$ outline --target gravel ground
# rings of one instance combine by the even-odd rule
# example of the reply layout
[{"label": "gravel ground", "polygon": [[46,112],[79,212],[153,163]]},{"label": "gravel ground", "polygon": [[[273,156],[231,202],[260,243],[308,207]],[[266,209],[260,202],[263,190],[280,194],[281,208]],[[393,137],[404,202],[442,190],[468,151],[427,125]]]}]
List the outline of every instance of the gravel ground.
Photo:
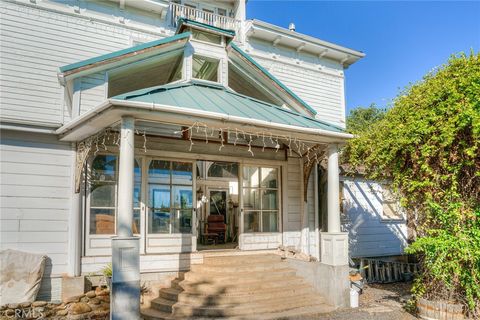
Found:
[{"label": "gravel ground", "polygon": [[353,320],[375,319],[376,320],[408,320],[417,319],[416,317],[407,312],[403,308],[406,300],[408,299],[411,285],[403,283],[396,283],[392,284],[373,284],[365,287],[362,295],[360,295],[360,304],[359,308],[353,309],[341,309],[331,313],[305,318],[308,319]]}]

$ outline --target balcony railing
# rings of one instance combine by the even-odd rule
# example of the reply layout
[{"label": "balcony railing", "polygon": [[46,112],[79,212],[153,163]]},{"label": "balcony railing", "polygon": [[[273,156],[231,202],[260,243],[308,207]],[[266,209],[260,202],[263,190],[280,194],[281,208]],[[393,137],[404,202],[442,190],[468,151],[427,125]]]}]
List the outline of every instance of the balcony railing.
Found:
[{"label": "balcony railing", "polygon": [[186,6],[171,2],[170,5],[170,9],[173,27],[177,27],[178,19],[180,18],[184,18],[207,24],[213,26],[224,29],[232,30],[237,31],[240,24],[239,21],[233,18],[212,13],[194,8]]}]

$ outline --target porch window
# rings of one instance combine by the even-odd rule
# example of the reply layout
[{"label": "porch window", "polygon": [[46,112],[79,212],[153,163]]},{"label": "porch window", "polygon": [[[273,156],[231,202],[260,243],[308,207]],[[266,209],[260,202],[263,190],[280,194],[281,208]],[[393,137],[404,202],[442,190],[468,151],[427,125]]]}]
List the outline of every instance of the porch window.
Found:
[{"label": "porch window", "polygon": [[243,181],[242,185],[243,189],[244,226],[245,232],[278,232],[279,199],[278,198],[279,193],[278,168],[258,167],[245,166],[243,169]]},{"label": "porch window", "polygon": [[218,82],[218,76],[219,60],[217,59],[208,58],[195,55],[193,57],[193,61],[192,74],[193,78],[211,81]]},{"label": "porch window", "polygon": [[[93,235],[107,234],[111,235],[115,234],[115,226],[117,202],[117,193],[118,163],[116,155],[97,155],[92,162],[90,177],[90,234]],[[135,161],[134,174],[134,213],[132,229],[134,234],[140,234],[140,212],[141,190],[141,168],[137,161]]]},{"label": "porch window", "polygon": [[193,189],[193,180],[192,163],[184,162],[178,162],[159,160],[152,160],[149,167],[148,181],[149,195],[148,226],[148,232],[151,234],[168,233],[191,233],[192,229]]}]

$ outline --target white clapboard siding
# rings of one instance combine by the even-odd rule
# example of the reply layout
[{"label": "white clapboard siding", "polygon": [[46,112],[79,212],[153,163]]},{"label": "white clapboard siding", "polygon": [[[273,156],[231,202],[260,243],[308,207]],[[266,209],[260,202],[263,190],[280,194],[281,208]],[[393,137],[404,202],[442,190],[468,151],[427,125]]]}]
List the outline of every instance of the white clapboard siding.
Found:
[{"label": "white clapboard siding", "polygon": [[300,159],[298,158],[288,158],[287,173],[287,200],[288,204],[286,216],[286,221],[284,221],[284,246],[292,246],[300,250],[301,234],[301,219],[302,211],[301,213],[302,203],[302,177]]},{"label": "white clapboard siding", "polygon": [[96,73],[81,78],[80,95],[80,114],[85,112],[92,108],[96,107],[104,101],[106,97],[105,73]]},{"label": "white clapboard siding", "polygon": [[[68,112],[62,110],[63,97],[63,89],[58,82],[57,77],[58,67],[110,52],[126,48],[131,46],[133,37],[147,41],[159,38],[154,33],[142,32],[117,25],[97,21],[75,16],[11,2],[1,1],[0,6],[2,17],[0,21],[0,75],[1,79],[0,88],[0,105],[2,118],[13,120],[31,121],[43,124],[59,124],[63,122],[63,114]],[[96,103],[100,90],[85,83],[84,85],[89,89],[85,95],[85,109],[89,108]],[[100,80],[95,77],[95,85]]]},{"label": "white clapboard siding", "polygon": [[[72,182],[71,178],[72,172],[71,168],[73,153],[69,144],[58,142],[54,135],[34,134],[25,132],[1,130],[0,159],[0,222],[2,226],[0,249],[15,249],[29,252],[45,254],[48,258],[45,274],[47,278],[56,277],[67,271],[68,217],[71,203],[70,199]],[[53,280],[46,279],[45,285],[51,285]],[[53,293],[57,291],[47,290]]]},{"label": "white clapboard siding", "polygon": [[357,178],[344,178],[344,200],[343,205],[345,213],[342,220],[342,228],[349,233],[349,249],[351,257],[375,257],[397,255],[402,255],[407,242],[407,228],[405,220],[395,221],[384,219],[382,215],[382,198],[381,185],[374,182]]},{"label": "white clapboard siding", "polygon": [[252,53],[256,61],[263,66],[284,84],[308,104],[317,111],[317,118],[324,121],[337,125],[344,126],[343,83],[343,77],[332,75],[322,72],[285,63],[262,58]]},{"label": "white clapboard siding", "polygon": [[312,169],[309,179],[307,187],[307,204],[306,202],[308,217],[308,244],[309,242],[308,252],[309,254],[318,258],[319,254],[319,249],[317,241],[316,232],[319,232],[315,228],[315,201],[314,174],[314,170]]}]

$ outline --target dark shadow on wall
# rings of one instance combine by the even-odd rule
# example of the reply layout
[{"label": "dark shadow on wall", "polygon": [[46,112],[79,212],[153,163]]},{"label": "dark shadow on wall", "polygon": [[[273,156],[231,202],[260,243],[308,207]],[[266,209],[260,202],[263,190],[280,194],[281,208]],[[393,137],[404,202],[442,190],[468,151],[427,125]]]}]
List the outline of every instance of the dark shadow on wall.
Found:
[{"label": "dark shadow on wall", "polygon": [[375,206],[374,201],[381,203],[381,200],[373,189],[371,182],[366,182],[366,187],[373,191],[367,193],[362,185],[357,181],[353,180],[353,185],[356,189],[356,193],[349,184],[345,183],[344,188],[345,196],[349,198],[344,201],[344,209],[346,214],[343,217],[342,225],[345,231],[349,231],[349,248],[350,256],[354,258],[363,257],[372,257],[402,255],[407,242],[406,229],[403,232],[401,227],[406,225],[406,220],[393,220],[385,219],[379,209]]}]

